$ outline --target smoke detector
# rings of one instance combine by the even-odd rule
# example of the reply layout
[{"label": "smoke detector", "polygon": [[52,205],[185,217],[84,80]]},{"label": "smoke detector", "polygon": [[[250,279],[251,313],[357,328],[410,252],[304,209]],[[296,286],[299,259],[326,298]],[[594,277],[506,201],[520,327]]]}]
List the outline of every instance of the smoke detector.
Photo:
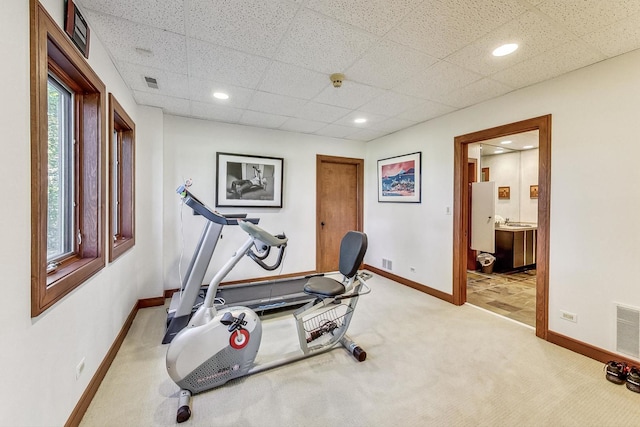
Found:
[{"label": "smoke detector", "polygon": [[340,88],[344,79],[345,76],[343,74],[339,73],[335,73],[331,75],[330,78],[334,87],[336,88]]}]

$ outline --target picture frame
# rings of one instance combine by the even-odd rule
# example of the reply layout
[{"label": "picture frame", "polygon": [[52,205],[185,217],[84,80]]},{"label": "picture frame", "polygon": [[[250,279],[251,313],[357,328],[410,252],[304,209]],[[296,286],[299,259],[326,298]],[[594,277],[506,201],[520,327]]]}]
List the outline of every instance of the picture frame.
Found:
[{"label": "picture frame", "polygon": [[506,200],[510,199],[510,188],[509,186],[506,186],[502,187],[498,187],[498,199],[501,200]]},{"label": "picture frame", "polygon": [[216,156],[216,207],[257,207],[282,208],[283,182],[283,158],[218,152]]},{"label": "picture frame", "polygon": [[538,185],[531,185],[530,188],[530,198],[533,199],[537,199],[538,197]]},{"label": "picture frame", "polygon": [[421,152],[407,154],[378,160],[377,164],[378,168],[378,202],[413,203],[421,203]]}]

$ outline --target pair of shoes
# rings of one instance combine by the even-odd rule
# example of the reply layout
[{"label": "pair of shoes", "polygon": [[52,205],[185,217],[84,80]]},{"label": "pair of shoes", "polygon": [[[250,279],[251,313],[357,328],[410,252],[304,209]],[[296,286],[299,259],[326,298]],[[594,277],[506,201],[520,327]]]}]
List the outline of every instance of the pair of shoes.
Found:
[{"label": "pair of shoes", "polygon": [[606,375],[606,379],[616,384],[624,384],[626,381],[626,388],[634,392],[640,393],[640,368],[633,366],[629,366],[624,362],[609,361],[605,366]]},{"label": "pair of shoes", "polygon": [[628,365],[624,362],[610,361],[605,365],[606,379],[616,384],[624,384],[627,379],[628,373],[630,369]]},{"label": "pair of shoes", "polygon": [[640,368],[633,366],[629,370],[626,381],[626,388],[634,392],[640,393]]}]

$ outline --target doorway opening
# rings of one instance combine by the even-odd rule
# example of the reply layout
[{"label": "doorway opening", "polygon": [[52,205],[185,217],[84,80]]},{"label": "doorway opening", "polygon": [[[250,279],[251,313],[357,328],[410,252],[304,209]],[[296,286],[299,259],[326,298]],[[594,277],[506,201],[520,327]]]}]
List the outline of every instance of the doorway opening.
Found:
[{"label": "doorway opening", "polygon": [[[469,184],[469,161],[468,148],[470,144],[488,140],[538,130],[538,137],[537,224],[535,259],[536,266],[535,293],[535,322],[536,336],[546,339],[548,330],[548,278],[550,178],[551,142],[551,115],[539,117],[459,136],[454,139],[454,201],[453,302],[459,306],[467,302],[467,276],[469,241],[470,205]],[[491,175],[491,171],[484,170],[485,174]],[[503,194],[508,190],[503,190]]]},{"label": "doorway opening", "polygon": [[478,142],[467,145],[469,170],[469,244],[467,260],[467,303],[535,328],[536,319],[536,261],[537,231],[539,134],[536,130]]}]

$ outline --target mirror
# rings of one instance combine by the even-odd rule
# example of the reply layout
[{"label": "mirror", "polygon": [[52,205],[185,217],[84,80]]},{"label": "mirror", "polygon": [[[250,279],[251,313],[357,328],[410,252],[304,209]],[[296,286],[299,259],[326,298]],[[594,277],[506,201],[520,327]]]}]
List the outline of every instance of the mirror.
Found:
[{"label": "mirror", "polygon": [[470,144],[468,155],[470,159],[477,159],[476,175],[476,181],[492,181],[496,183],[496,221],[501,222],[507,221],[511,223],[537,224],[537,195],[538,173],[538,130],[483,141],[478,143]]}]

